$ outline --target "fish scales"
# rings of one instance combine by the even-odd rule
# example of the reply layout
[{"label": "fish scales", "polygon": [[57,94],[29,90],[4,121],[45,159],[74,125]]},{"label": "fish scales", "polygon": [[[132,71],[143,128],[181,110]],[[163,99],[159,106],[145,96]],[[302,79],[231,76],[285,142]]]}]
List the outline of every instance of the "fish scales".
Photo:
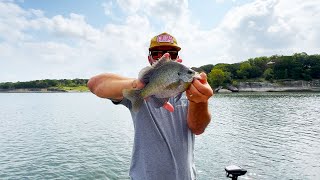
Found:
[{"label": "fish scales", "polygon": [[145,83],[145,87],[139,90],[130,90],[126,89],[123,91],[123,95],[132,102],[133,111],[137,112],[145,99],[149,100],[154,106],[158,108],[163,106],[167,102],[170,97],[178,96],[179,99],[182,93],[189,87],[194,78],[200,77],[198,73],[180,63],[171,60],[171,59],[164,55],[160,60],[151,66],[144,68],[139,74],[139,80]]}]

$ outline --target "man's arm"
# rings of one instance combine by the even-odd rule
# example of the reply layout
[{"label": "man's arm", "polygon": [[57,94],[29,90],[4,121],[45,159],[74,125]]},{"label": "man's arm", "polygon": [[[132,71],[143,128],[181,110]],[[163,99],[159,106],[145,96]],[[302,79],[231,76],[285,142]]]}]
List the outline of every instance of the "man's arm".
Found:
[{"label": "man's arm", "polygon": [[195,79],[187,91],[187,96],[189,100],[188,117],[187,122],[190,129],[194,134],[199,135],[203,133],[206,127],[207,127],[211,120],[211,114],[208,107],[208,99],[213,95],[213,91],[207,81],[207,77],[205,73],[200,73],[201,77],[199,80]]},{"label": "man's arm", "polygon": [[91,92],[98,96],[99,97],[103,98],[107,98],[117,100],[122,100],[123,98],[122,90],[125,89],[139,89],[143,87],[144,85],[139,80],[132,78],[125,77],[118,75],[109,73],[105,73],[103,74],[97,75],[89,79],[87,85]]},{"label": "man's arm", "polygon": [[[137,79],[124,77],[119,75],[108,73],[104,73],[106,74],[101,74],[93,77],[89,79],[87,85],[91,92],[98,96],[102,98],[106,98],[119,101],[123,99],[123,92],[122,94],[123,89],[142,89],[145,85],[141,81]],[[173,111],[173,107],[170,103],[166,103],[163,107],[169,111]]]}]

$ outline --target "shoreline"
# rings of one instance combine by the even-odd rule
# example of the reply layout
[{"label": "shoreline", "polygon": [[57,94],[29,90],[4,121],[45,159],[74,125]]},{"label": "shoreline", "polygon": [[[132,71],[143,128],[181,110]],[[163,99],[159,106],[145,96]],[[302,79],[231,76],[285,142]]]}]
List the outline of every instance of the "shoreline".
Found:
[{"label": "shoreline", "polygon": [[241,90],[234,92],[231,91],[227,89],[220,89],[219,91],[215,91],[215,93],[225,93],[223,94],[228,93],[232,94],[241,93],[253,93],[251,92],[260,93],[270,93],[268,92],[276,93],[291,92],[289,93],[293,92],[291,93],[298,92],[296,93],[301,92],[308,92],[312,93],[312,92],[316,93],[320,93],[320,89],[315,89],[317,90],[311,89],[313,90],[309,89],[294,89],[278,90],[256,90],[258,89],[252,90],[254,89]]},{"label": "shoreline", "polygon": [[72,90],[53,89],[49,89],[43,88],[39,89],[36,88],[32,89],[12,89],[8,90],[0,89],[0,93],[82,93],[91,92],[88,90],[84,91]]},{"label": "shoreline", "polygon": [[[249,92],[320,92],[320,79],[316,79],[311,81],[296,80],[286,80],[271,82],[240,82],[236,87],[231,85],[226,87],[222,87],[215,89],[215,93],[226,93]],[[90,92],[87,87],[78,88],[80,87],[51,87],[49,88],[30,88],[8,89],[0,89],[0,93],[77,93]]]},{"label": "shoreline", "polygon": [[241,82],[235,87],[231,85],[230,85],[226,88],[217,89],[218,92],[222,91],[223,92],[275,92],[320,92],[320,80],[316,78],[316,80],[309,81],[299,80],[286,80],[271,82]]},{"label": "shoreline", "polygon": [[[276,92],[274,93],[281,92],[320,92],[320,89],[318,88],[314,89],[298,88],[281,88],[277,89],[259,88],[250,88],[246,89],[239,89],[239,91],[235,92],[233,92],[227,89],[221,89],[217,92],[214,93],[242,93],[259,92],[263,93],[264,92]],[[89,90],[85,91],[69,90],[57,90],[51,91],[53,90],[48,90],[42,89],[38,90],[32,89],[34,90],[20,89],[16,89],[14,90],[0,90],[0,93],[87,93],[91,92]]]}]

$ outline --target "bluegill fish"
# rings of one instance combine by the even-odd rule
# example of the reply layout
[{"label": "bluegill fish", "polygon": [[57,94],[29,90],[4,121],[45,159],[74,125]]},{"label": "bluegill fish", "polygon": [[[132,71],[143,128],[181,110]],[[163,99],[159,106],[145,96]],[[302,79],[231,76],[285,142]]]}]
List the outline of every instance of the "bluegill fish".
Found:
[{"label": "bluegill fish", "polygon": [[195,77],[199,77],[199,73],[177,62],[171,60],[169,56],[165,54],[155,63],[151,66],[146,67],[140,71],[138,79],[144,83],[145,87],[139,90],[133,90],[123,89],[123,96],[130,100],[132,104],[132,108],[134,112],[138,112],[145,98],[146,99],[153,104],[154,107],[159,108],[163,106],[169,99],[171,97],[177,96],[176,101],[180,99],[183,92],[187,90],[190,85]]}]

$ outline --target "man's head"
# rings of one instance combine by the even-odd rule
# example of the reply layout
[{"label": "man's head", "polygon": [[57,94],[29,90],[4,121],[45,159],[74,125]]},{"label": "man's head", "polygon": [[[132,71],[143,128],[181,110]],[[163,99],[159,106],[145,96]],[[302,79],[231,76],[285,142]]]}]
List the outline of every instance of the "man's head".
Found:
[{"label": "man's head", "polygon": [[179,59],[178,58],[178,53],[181,49],[178,45],[176,39],[168,33],[164,32],[152,38],[150,42],[149,52],[148,59],[150,64],[152,64],[158,60],[163,55],[168,52],[173,60]]}]

